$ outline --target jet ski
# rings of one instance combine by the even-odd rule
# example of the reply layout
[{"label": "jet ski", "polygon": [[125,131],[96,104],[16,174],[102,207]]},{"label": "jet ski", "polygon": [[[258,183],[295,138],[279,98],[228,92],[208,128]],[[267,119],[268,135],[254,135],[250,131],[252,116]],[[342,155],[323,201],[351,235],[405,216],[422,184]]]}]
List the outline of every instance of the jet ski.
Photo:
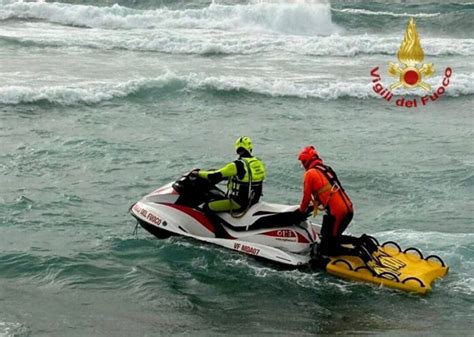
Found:
[{"label": "jet ski", "polygon": [[310,262],[310,252],[314,243],[318,242],[321,226],[306,220],[301,222],[295,219],[294,212],[299,206],[259,202],[253,205],[243,214],[236,215],[228,212],[214,213],[205,212],[202,206],[208,201],[224,198],[225,194],[222,190],[205,179],[193,176],[188,173],[175,182],[169,183],[152,192],[130,207],[130,212],[144,229],[159,238],[166,238],[173,235],[183,236],[214,244],[285,265],[296,267],[306,265]]},{"label": "jet ski", "polygon": [[169,183],[153,191],[131,206],[129,211],[143,228],[158,238],[163,239],[173,236],[182,236],[217,245],[286,266],[295,268],[306,267],[322,269],[333,275],[353,280],[378,284],[397,289],[424,294],[431,290],[431,283],[436,279],[447,275],[448,268],[439,256],[431,255],[425,258],[417,248],[408,248],[403,251],[397,243],[391,241],[381,244],[373,237],[365,236],[370,242],[370,262],[362,256],[337,256],[321,258],[317,253],[320,237],[321,225],[295,217],[295,211],[300,206],[270,203],[259,201],[240,214],[225,212],[216,213],[207,211],[203,207],[205,203],[225,197],[225,193],[214,184],[205,179],[187,173],[174,182]]}]

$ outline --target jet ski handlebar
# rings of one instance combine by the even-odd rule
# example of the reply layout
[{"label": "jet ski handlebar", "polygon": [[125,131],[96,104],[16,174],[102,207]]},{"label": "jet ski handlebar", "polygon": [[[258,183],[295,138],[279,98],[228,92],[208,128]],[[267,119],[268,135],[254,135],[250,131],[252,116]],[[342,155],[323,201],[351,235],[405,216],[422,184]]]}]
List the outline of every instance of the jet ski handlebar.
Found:
[{"label": "jet ski handlebar", "polygon": [[183,195],[206,196],[210,193],[215,194],[216,192],[223,193],[219,188],[215,186],[215,183],[207,179],[198,176],[196,168],[184,174],[177,180],[173,183],[173,187],[179,194]]}]

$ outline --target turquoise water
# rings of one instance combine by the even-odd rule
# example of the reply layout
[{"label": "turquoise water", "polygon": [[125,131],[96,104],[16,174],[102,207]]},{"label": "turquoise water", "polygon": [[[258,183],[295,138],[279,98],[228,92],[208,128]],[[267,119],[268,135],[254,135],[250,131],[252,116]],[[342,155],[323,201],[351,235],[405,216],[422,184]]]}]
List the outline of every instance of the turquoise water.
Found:
[{"label": "turquoise water", "polygon": [[[473,105],[474,5],[457,3],[412,5],[369,3],[328,3],[268,1],[239,2],[179,1],[94,1],[61,3],[0,1],[0,326],[0,336],[21,336],[270,335],[293,336],[328,335],[470,335],[473,324],[474,263],[473,204],[474,178]],[[160,241],[141,229],[134,235],[135,222],[127,211],[129,206],[145,194],[194,167],[216,167],[234,159],[233,141],[243,133],[253,138],[257,155],[266,162],[268,174],[263,197],[268,202],[297,204],[300,200],[302,171],[295,157],[301,146],[315,144],[328,164],[335,168],[356,206],[356,216],[348,231],[353,234],[369,233],[382,240],[397,240],[403,247],[416,246],[427,254],[438,254],[451,266],[449,275],[436,283],[432,294],[422,297],[345,281],[322,273],[285,270],[230,251],[179,238]],[[453,67],[453,80],[440,100],[416,109],[401,108],[372,94],[370,71],[378,65],[385,87],[394,81],[385,73],[389,62],[394,62],[409,16],[415,17],[427,63],[433,62],[437,73],[426,81],[437,88],[446,67]]]}]

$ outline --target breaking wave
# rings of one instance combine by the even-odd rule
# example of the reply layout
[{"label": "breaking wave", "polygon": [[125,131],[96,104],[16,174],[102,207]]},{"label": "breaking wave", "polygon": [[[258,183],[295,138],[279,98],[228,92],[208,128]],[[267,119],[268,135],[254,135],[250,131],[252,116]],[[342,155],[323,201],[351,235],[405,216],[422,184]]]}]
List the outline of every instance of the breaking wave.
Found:
[{"label": "breaking wave", "polygon": [[251,4],[227,6],[227,5],[212,4],[207,7],[198,9],[173,10],[165,8],[160,8],[152,10],[138,10],[120,6],[116,4],[110,7],[101,7],[55,3],[25,3],[21,2],[4,5],[0,10],[0,20],[15,19],[34,19],[72,26],[111,29],[125,29],[176,28],[199,29],[236,30],[267,30],[282,33],[310,35],[328,35],[338,31],[338,27],[331,22],[330,4],[323,4],[307,3],[303,1],[294,3],[268,3],[264,2]]},{"label": "breaking wave", "polygon": [[383,33],[391,34],[394,31],[401,31],[405,29],[407,20],[410,17],[415,18],[420,30],[423,39],[429,36],[435,37],[450,36],[472,38],[472,25],[473,15],[469,8],[460,4],[452,3],[426,3],[422,5],[414,3],[393,4],[387,5],[379,2],[342,4],[335,2],[331,8],[333,22],[342,27],[348,32],[370,32],[378,34]]},{"label": "breaking wave", "polygon": [[[358,78],[341,81],[331,80],[320,80],[316,82],[297,82],[281,79],[268,79],[256,77],[218,76],[213,77],[202,74],[176,75],[170,72],[156,78],[132,80],[121,83],[85,83],[81,86],[48,86],[42,87],[12,86],[0,87],[0,104],[15,104],[44,102],[63,105],[86,104],[94,104],[109,100],[131,96],[142,96],[172,93],[186,91],[198,91],[251,94],[263,95],[273,97],[313,98],[331,100],[342,98],[354,98],[361,99],[378,97],[373,91],[369,77]],[[454,74],[450,85],[446,90],[446,95],[452,97],[474,94],[474,72],[469,75],[463,74]],[[413,94],[421,96],[427,94],[421,90],[412,92],[396,91],[397,95]],[[441,82],[441,77],[434,77],[430,82],[435,86]]]},{"label": "breaking wave", "polygon": [[381,16],[404,17],[412,17],[416,18],[425,17],[435,17],[441,15],[441,13],[398,13],[382,11],[374,11],[362,9],[348,8],[341,9],[337,9],[333,8],[332,11],[344,13],[357,14]]},{"label": "breaking wave", "polygon": [[[85,33],[78,36],[72,34],[66,35],[42,34],[38,32],[35,36],[22,37],[9,34],[5,32],[0,37],[0,43],[18,45],[25,47],[54,48],[75,47],[107,50],[120,49],[135,51],[145,51],[175,54],[222,55],[267,53],[278,52],[314,56],[334,56],[349,57],[367,54],[377,54],[394,55],[400,45],[400,37],[382,37],[374,35],[346,36],[337,35],[314,37],[305,37],[295,36],[289,37],[261,36],[257,37],[250,35],[236,37],[218,36],[180,35],[176,33],[160,34],[143,34],[139,36],[135,34],[115,34],[104,33],[99,35],[95,32]],[[435,39],[425,38],[423,42],[425,55],[432,56],[452,55],[467,56],[474,56],[474,39],[457,39],[441,38]]]}]

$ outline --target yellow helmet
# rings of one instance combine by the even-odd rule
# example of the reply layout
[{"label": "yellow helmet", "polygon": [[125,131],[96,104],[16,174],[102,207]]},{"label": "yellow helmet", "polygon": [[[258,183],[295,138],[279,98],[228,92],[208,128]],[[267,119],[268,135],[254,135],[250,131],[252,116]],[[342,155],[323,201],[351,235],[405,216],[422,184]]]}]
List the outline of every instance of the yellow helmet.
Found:
[{"label": "yellow helmet", "polygon": [[235,143],[235,148],[237,152],[240,149],[238,148],[242,148],[250,153],[252,152],[252,142],[250,138],[245,136],[241,136],[243,137],[238,138]]}]

